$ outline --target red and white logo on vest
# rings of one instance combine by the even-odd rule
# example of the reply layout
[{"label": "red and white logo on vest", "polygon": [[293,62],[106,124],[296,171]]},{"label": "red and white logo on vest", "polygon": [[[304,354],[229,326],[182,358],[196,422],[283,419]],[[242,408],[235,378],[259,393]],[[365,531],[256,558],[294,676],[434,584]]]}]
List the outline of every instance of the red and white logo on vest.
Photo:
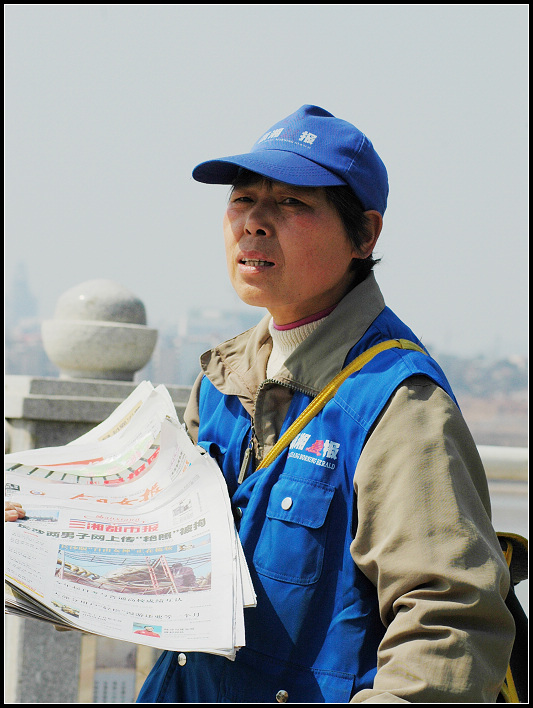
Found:
[{"label": "red and white logo on vest", "polygon": [[304,433],[299,433],[290,444],[288,456],[332,469],[336,468],[338,455],[340,448],[340,443],[327,439],[313,439],[310,434]]}]

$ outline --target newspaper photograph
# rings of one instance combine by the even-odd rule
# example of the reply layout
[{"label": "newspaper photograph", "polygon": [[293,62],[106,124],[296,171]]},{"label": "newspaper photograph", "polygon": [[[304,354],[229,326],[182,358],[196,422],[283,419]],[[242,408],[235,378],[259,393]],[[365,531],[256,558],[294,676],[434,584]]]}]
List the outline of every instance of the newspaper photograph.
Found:
[{"label": "newspaper photograph", "polygon": [[236,650],[245,643],[243,607],[255,605],[255,596],[233,518],[225,481],[215,461],[192,443],[178,420],[167,390],[144,381],[107,420],[68,446],[13,453],[5,457],[5,499],[20,503],[27,514],[19,521],[6,524],[5,580],[13,593],[6,595],[6,610],[107,637],[177,651],[204,651],[234,658]]}]

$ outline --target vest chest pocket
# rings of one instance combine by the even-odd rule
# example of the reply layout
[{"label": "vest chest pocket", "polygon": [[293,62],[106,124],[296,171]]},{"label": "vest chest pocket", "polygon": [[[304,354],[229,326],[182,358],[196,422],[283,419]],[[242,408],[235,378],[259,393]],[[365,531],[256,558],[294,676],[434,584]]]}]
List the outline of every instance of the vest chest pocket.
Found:
[{"label": "vest chest pocket", "polygon": [[286,582],[303,585],[310,585],[319,579],[322,569],[327,531],[327,513],[336,488],[324,482],[286,475],[282,475],[271,490],[264,524],[254,554],[254,565],[258,573],[267,577]]}]

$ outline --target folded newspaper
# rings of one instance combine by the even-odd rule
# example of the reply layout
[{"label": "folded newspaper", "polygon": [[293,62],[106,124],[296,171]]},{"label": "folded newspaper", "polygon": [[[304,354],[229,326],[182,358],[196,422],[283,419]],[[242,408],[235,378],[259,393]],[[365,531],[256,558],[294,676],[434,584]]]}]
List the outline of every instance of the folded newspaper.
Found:
[{"label": "folded newspaper", "polygon": [[21,503],[27,515],[21,520],[5,524],[5,549],[6,612],[48,621],[56,625],[162,649],[207,652],[234,659],[236,650],[245,644],[243,607],[255,606],[255,594],[235,526],[225,481],[215,460],[192,443],[176,415],[174,406],[165,386],[154,387],[145,381],[101,424],[68,445],[13,453],[5,456],[6,500]]}]

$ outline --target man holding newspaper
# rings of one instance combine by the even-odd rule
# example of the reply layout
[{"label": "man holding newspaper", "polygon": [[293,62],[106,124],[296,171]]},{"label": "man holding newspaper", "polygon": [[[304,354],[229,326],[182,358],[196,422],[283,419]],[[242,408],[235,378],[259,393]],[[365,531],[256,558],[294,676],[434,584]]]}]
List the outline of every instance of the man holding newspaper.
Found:
[{"label": "man holding newspaper", "polygon": [[[190,654],[182,666],[173,653],[163,655],[142,689],[139,702],[494,702],[506,671],[513,638],[513,622],[503,602],[510,580],[491,521],[487,484],[478,453],[442,371],[423,349],[415,335],[386,307],[372,271],[372,254],[381,230],[388,192],[387,170],[368,139],[357,128],[318,107],[307,105],[263,132],[249,153],[201,163],[192,174],[198,182],[233,185],[223,224],[229,274],[236,292],[247,304],[267,308],[268,314],[255,328],[205,354],[185,417],[190,435],[217,460],[225,476],[257,596],[257,607],[246,610],[246,643],[232,663],[210,655]],[[342,369],[372,347],[393,340],[412,342],[415,348],[391,348],[380,352],[344,381],[323,408],[306,416],[305,425],[267,466],[259,467],[280,436]]]},{"label": "man holding newspaper", "polygon": [[307,105],[263,132],[249,153],[200,163],[192,173],[197,182],[233,185],[223,223],[229,276],[238,295],[246,304],[266,308],[268,315],[254,328],[204,354],[185,417],[189,436],[218,462],[226,482],[239,535],[257,597],[257,605],[244,610],[246,642],[233,659],[202,652],[163,652],[137,699],[140,703],[233,702],[494,702],[504,679],[514,635],[513,620],[504,603],[509,584],[507,567],[491,524],[488,486],[479,456],[444,374],[411,330],[386,306],[374,276],[372,255],[381,230],[388,194],[387,170],[369,140],[353,125],[316,106]]}]

